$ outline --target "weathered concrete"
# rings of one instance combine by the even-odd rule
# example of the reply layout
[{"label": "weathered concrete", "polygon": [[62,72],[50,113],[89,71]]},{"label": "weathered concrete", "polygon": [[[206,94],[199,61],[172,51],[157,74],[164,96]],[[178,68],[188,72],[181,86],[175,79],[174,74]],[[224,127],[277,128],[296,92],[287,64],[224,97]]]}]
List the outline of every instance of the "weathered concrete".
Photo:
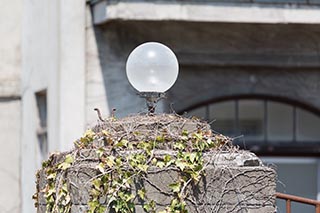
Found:
[{"label": "weathered concrete", "polygon": [[85,78],[86,86],[86,104],[85,102],[86,110],[85,112],[86,116],[86,124],[90,124],[97,121],[96,113],[92,110],[95,108],[99,108],[105,117],[110,115],[111,108],[116,106],[109,106],[108,99],[109,96],[105,88],[103,74],[102,66],[100,65],[104,59],[100,58],[99,48],[98,46],[100,45],[97,41],[95,33],[95,29],[92,22],[91,9],[90,7],[87,7],[86,12],[86,50],[85,55],[86,63],[85,61],[86,67],[86,74]]},{"label": "weathered concrete", "polygon": [[[320,44],[320,27],[316,25],[288,25],[254,24],[201,23],[179,22],[160,22],[132,21],[126,22],[120,21],[110,23],[105,26],[96,27],[94,32],[91,25],[89,29],[90,33],[88,49],[88,55],[89,59],[87,69],[87,122],[97,120],[96,114],[91,109],[95,106],[102,106],[104,114],[108,115],[107,111],[114,107],[117,108],[116,116],[120,117],[142,110],[145,106],[144,102],[137,97],[133,88],[129,85],[125,73],[125,64],[127,57],[134,47],[146,41],[157,41],[162,42],[174,50],[180,63],[180,73],[176,83],[168,92],[168,98],[164,104],[166,110],[171,110],[169,104],[173,103],[173,109],[179,112],[204,102],[230,96],[241,95],[264,95],[292,100],[319,109],[320,103],[316,95],[320,93],[319,74],[316,68],[320,66],[318,51]],[[94,39],[99,45],[95,46]]]},{"label": "weathered concrete", "polygon": [[[134,49],[135,45],[128,41],[123,43],[119,40],[118,26],[111,26],[110,30],[107,28],[95,28],[90,21],[90,16],[88,17],[87,36],[87,45],[86,54],[87,58],[86,69],[86,120],[89,124],[97,120],[97,114],[92,110],[96,107],[100,108],[104,117],[108,117],[112,108],[117,109],[116,113],[116,117],[123,117],[130,114],[142,111],[146,111],[146,106],[145,101],[137,95],[137,93],[129,83],[125,71],[125,65],[126,59],[130,52]],[[161,112],[162,108],[161,101],[156,109]]]},{"label": "weathered concrete", "polygon": [[21,27],[22,25],[21,20],[22,4],[21,0],[14,0],[9,3],[2,1],[0,4],[0,54],[0,97],[20,97],[20,82],[21,60]]},{"label": "weathered concrete", "polygon": [[[249,3],[259,3],[259,5],[267,5],[275,7],[289,4],[292,5],[296,4],[296,6],[306,5],[310,5],[319,4],[319,0],[196,0],[198,1],[192,0],[153,0],[153,2],[158,3],[164,2],[179,3],[192,3],[196,2],[202,4],[209,4],[220,3],[229,4],[236,3],[240,4],[241,3],[245,5]],[[148,0],[108,0],[107,2],[110,4],[114,4],[120,2],[148,2]],[[90,1],[94,4],[102,1],[104,0],[92,0]]]},{"label": "weathered concrete", "polygon": [[[257,159],[252,153],[242,152],[233,154],[227,153],[223,154],[224,161],[219,160],[222,156],[218,153],[212,153],[208,155],[210,162],[206,170],[206,176],[195,186],[188,189],[189,193],[188,198],[188,208],[190,212],[196,212],[200,211],[207,212],[236,212],[240,211],[247,212],[255,212],[268,213],[275,212],[275,185],[276,175],[273,169],[264,166],[260,163],[253,166],[242,164],[235,162],[235,157],[243,160],[243,162]],[[92,163],[89,166],[83,162],[75,165],[68,169],[66,178],[72,205],[72,212],[84,212],[90,199],[91,184],[90,180],[98,175],[96,168],[99,162],[98,158],[94,163],[93,157],[89,159]],[[176,171],[172,170],[159,171],[151,169],[148,174],[148,182],[138,182],[145,186],[148,198],[156,201],[159,210],[163,210],[165,206],[170,205],[171,197],[163,194],[170,193],[169,184],[175,181],[178,177]],[[45,212],[45,201],[43,193],[40,192],[38,213]],[[38,190],[41,190],[46,181],[46,177],[42,171],[38,183]],[[137,201],[136,212],[139,213],[145,212],[139,206],[143,204]],[[137,190],[133,187],[133,193]]]},{"label": "weathered concrete", "polygon": [[[194,106],[209,101],[214,101],[220,98],[233,97],[245,95],[249,96],[261,96],[281,98],[284,100],[295,101],[316,109],[320,109],[320,102],[319,98],[320,90],[320,73],[315,69],[280,69],[249,67],[244,68],[236,67],[225,68],[219,67],[185,67],[183,72],[180,73],[181,81],[178,80],[170,92],[176,110],[181,111],[190,109]],[[192,85],[199,85],[201,81],[201,87],[195,87]],[[206,78],[200,77],[201,76],[206,76]]]},{"label": "weathered concrete", "polygon": [[[170,20],[179,21],[208,22],[220,22],[243,23],[298,23],[315,24],[320,23],[320,16],[318,12],[318,7],[312,6],[307,6],[299,8],[295,5],[291,6],[288,3],[300,3],[296,0],[290,0],[279,2],[288,4],[284,6],[279,6],[279,4],[272,4],[267,7],[257,4],[229,4],[224,1],[219,3],[210,1],[182,1],[184,2],[176,1],[120,1],[112,2],[108,4],[107,1],[100,1],[93,3],[94,23],[99,24],[116,20],[133,20],[166,21]],[[257,0],[256,3],[263,3],[264,0]],[[225,15],[227,10],[229,15]]]},{"label": "weathered concrete", "polygon": [[85,85],[85,57],[86,39],[85,35],[86,17],[86,0],[68,1],[60,0],[60,9],[59,18],[60,22],[59,57],[60,72],[58,85],[59,95],[60,114],[59,125],[54,128],[60,128],[59,150],[68,150],[73,146],[72,141],[76,140],[78,135],[85,129],[85,100],[86,96]]},{"label": "weathered concrete", "polygon": [[[221,135],[216,135],[212,133],[208,124],[195,119],[188,119],[172,115],[156,115],[152,116],[138,115],[137,116],[127,117],[118,120],[110,119],[95,126],[92,130],[98,136],[84,148],[80,138],[76,149],[68,153],[56,154],[52,156],[45,167],[39,171],[37,182],[38,213],[45,212],[46,199],[43,189],[47,187],[47,171],[63,162],[67,154],[74,156],[74,162],[67,170],[55,169],[56,177],[53,181],[58,192],[62,182],[67,184],[67,188],[70,198],[71,212],[85,212],[92,197],[92,181],[102,173],[96,167],[102,162],[96,149],[105,148],[106,156],[113,155],[127,156],[138,151],[130,148],[116,151],[110,151],[110,146],[106,144],[106,141],[126,140],[130,143],[135,143],[141,141],[153,141],[157,136],[165,134],[163,140],[152,152],[152,158],[161,159],[165,156],[170,155],[171,159],[175,159],[178,151],[174,151],[171,144],[181,141],[181,134],[186,131],[190,134],[202,132],[203,137],[208,137],[217,144],[223,144],[224,148],[208,150],[203,153],[205,175],[200,178],[199,182],[186,186],[187,196],[186,201],[189,212],[255,212],[268,213],[275,212],[275,199],[276,175],[274,170],[263,165],[261,161],[252,153],[238,150],[230,145],[230,139]],[[174,166],[170,166],[163,169],[151,165],[142,179],[136,176],[130,189],[135,196],[140,187],[144,186],[147,198],[156,202],[158,210],[162,210],[169,205],[174,196],[169,185],[178,181],[181,171]],[[134,202],[137,213],[142,213],[145,211],[141,208],[143,201],[137,198]],[[109,202],[103,193],[99,198],[99,202],[105,206]],[[104,138],[100,133],[109,135]]]},{"label": "weathered concrete", "polygon": [[34,189],[34,172],[40,167],[41,161],[40,150],[37,135],[37,129],[39,126],[39,118],[35,94],[41,91],[46,91],[47,97],[47,116],[48,146],[49,152],[60,150],[68,150],[72,145],[72,143],[85,128],[85,20],[86,15],[85,10],[85,1],[70,1],[66,2],[62,1],[38,0],[34,1],[28,0],[24,0],[23,13],[21,20],[23,20],[22,31],[22,98],[23,102],[22,109],[22,135],[21,133],[23,151],[21,152],[22,166],[23,206],[23,212],[29,213],[35,211],[31,199]]},{"label": "weathered concrete", "polygon": [[[57,84],[58,56],[58,16],[57,11],[58,5],[58,1],[33,1],[27,0],[23,1],[22,34],[22,69],[21,73],[22,79],[22,128],[21,135],[22,141],[21,164],[21,175],[22,195],[23,199],[22,206],[22,212],[27,213],[34,212],[34,208],[31,197],[35,187],[33,171],[35,171],[40,167],[42,158],[40,153],[37,135],[37,129],[39,126],[39,118],[36,100],[35,93],[47,89],[48,101],[48,126],[55,127],[56,125],[54,120],[58,119],[57,106],[58,94],[55,85]],[[59,146],[58,141],[58,129],[53,128],[48,135],[49,141],[56,141],[48,145],[50,151],[55,149]]]},{"label": "weathered concrete", "polygon": [[20,183],[21,179],[20,174],[20,135],[18,134],[21,130],[21,100],[17,100],[5,101],[0,100],[0,146],[2,147],[0,150],[0,175],[1,179],[0,184],[1,191],[0,196],[0,212],[7,213],[19,213],[21,210],[21,190]]},{"label": "weathered concrete", "polygon": [[20,170],[21,164],[20,160],[21,148],[20,139],[21,125],[21,78],[20,74],[21,70],[21,35],[22,4],[22,0],[13,0],[9,2],[3,1],[0,2],[0,147],[0,175],[1,179],[0,184],[1,191],[0,196],[0,212],[7,213],[20,213],[21,209],[21,183]]}]

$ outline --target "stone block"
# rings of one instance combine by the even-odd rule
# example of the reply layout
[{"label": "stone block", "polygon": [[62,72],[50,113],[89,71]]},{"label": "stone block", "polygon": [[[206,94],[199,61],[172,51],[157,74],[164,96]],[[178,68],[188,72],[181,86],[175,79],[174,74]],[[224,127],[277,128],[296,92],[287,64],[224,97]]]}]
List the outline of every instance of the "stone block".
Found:
[{"label": "stone block", "polygon": [[46,211],[46,205],[39,205],[37,209],[37,213],[45,213]]},{"label": "stone block", "polygon": [[[167,170],[163,171],[159,170],[156,170],[152,171],[146,176],[147,180],[140,181],[140,183],[136,182],[133,192],[135,193],[139,187],[139,185],[143,185],[145,187],[146,191],[146,196],[149,200],[153,200],[157,203],[156,204],[161,206],[161,205],[165,206],[170,204],[172,197],[173,199],[173,194],[169,188],[169,184],[174,183],[178,181],[178,172],[173,170]],[[142,204],[139,200],[135,203],[142,205]]]},{"label": "stone block", "polygon": [[[273,169],[265,167],[241,167],[209,166],[206,170],[206,175],[198,184],[188,187],[187,189],[189,204],[190,208],[203,209],[228,209],[228,212],[232,212],[230,209],[237,209],[244,206],[249,209],[254,209],[258,207],[262,210],[267,209],[274,208],[275,199],[273,195],[275,194],[275,183],[276,175]],[[160,171],[152,175],[148,175],[148,182],[143,182],[147,192],[146,196],[151,199],[155,200],[157,204],[165,206],[170,204],[172,197],[170,196],[171,192],[167,186],[171,183],[177,181],[177,171]]]},{"label": "stone block", "polygon": [[92,168],[88,167],[82,167],[72,168],[68,170],[67,175],[67,179],[66,177],[68,187],[70,191],[70,196],[72,204],[79,205],[86,205],[90,199],[90,193],[92,188],[92,184],[91,181],[95,178],[93,177],[97,177],[98,173],[93,164]]},{"label": "stone block", "polygon": [[[231,151],[218,151],[212,151],[204,153],[205,174],[198,182],[190,182],[185,188],[187,207],[190,212],[237,212],[241,211],[250,212],[275,212],[275,199],[276,175],[274,170],[264,166],[259,158],[252,153],[245,151],[237,150]],[[59,191],[58,185],[65,182],[71,199],[71,212],[86,212],[91,197],[92,185],[92,181],[102,174],[96,169],[100,161],[94,148],[88,149],[78,150],[74,153],[77,157],[73,165],[65,170],[58,170],[56,181],[56,191]],[[144,212],[143,205],[149,201],[154,200],[158,209],[162,210],[169,205],[175,194],[174,194],[168,185],[179,181],[181,174],[180,169],[175,167],[163,168],[150,167],[146,174],[136,177],[131,186],[132,193],[136,195],[139,189],[145,188],[146,192],[145,197],[148,198],[144,201],[139,199],[135,199],[136,213]],[[38,198],[39,205],[38,212],[42,213],[46,201],[42,189],[45,188],[46,181],[46,174],[42,169],[38,176],[37,186],[39,190]],[[157,150],[152,153],[156,158],[161,158],[165,155],[170,155],[173,160],[177,152],[170,150]],[[62,153],[52,157],[52,164],[58,164],[62,162],[66,153]],[[124,156],[138,151],[134,151],[126,150],[117,153]],[[102,194],[99,202],[103,205],[107,204],[106,196]]]}]

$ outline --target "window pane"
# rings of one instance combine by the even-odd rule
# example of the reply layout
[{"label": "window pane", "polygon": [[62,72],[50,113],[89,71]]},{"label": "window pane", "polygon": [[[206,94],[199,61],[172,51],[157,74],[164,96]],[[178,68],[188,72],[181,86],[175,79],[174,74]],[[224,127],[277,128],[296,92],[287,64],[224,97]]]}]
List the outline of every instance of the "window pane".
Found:
[{"label": "window pane", "polygon": [[211,125],[213,130],[227,136],[236,136],[236,130],[235,132],[236,127],[235,122],[235,112],[236,108],[235,101],[228,101],[226,102],[213,104],[209,106],[209,112],[210,118],[208,120],[213,121]]},{"label": "window pane", "polygon": [[297,109],[297,140],[300,141],[320,141],[320,118],[314,114],[311,113],[301,109]]},{"label": "window pane", "polygon": [[293,127],[294,129],[293,120],[293,107],[286,104],[279,103],[273,102],[269,102],[267,103],[268,111],[267,109],[268,115],[268,119],[267,117],[268,125],[268,140],[273,141],[289,141],[289,142],[293,140]]},{"label": "window pane", "polygon": [[203,120],[204,120],[208,119],[206,117],[206,107],[204,106],[202,107],[201,107],[191,110],[186,114],[189,116],[193,116]]},{"label": "window pane", "polygon": [[243,133],[245,141],[246,140],[251,140],[260,141],[264,139],[263,133],[264,117],[264,102],[262,101],[250,100],[242,100],[244,101],[239,101],[239,128],[242,135]]},{"label": "window pane", "polygon": [[46,90],[34,94],[36,95],[36,100],[38,108],[38,112],[39,124],[37,131],[38,141],[39,149],[39,153],[42,161],[46,159],[48,156],[48,149],[47,130],[47,94]]}]

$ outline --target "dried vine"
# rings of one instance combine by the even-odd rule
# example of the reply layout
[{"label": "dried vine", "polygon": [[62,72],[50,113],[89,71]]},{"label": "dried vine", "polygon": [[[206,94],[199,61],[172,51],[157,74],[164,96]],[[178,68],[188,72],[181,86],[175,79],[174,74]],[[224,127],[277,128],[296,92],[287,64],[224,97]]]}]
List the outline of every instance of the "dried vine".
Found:
[{"label": "dried vine", "polygon": [[[121,213],[135,212],[135,207],[137,203],[141,204],[145,212],[172,213],[188,213],[188,203],[199,206],[204,198],[199,198],[200,203],[189,198],[190,189],[196,187],[206,175],[206,153],[222,149],[235,149],[231,146],[231,140],[225,136],[213,134],[205,123],[195,119],[191,120],[169,115],[169,116],[148,117],[144,122],[145,116],[135,116],[121,120],[109,119],[87,131],[80,139],[75,142],[76,150],[70,153],[65,154],[63,160],[52,157],[42,165],[45,172],[46,184],[35,195],[34,199],[39,200],[37,196],[40,192],[44,194],[47,212],[70,212],[71,205],[70,194],[70,184],[66,185],[69,170],[75,165],[84,162],[95,165],[95,174],[86,184],[90,186],[88,203],[90,213],[117,212]],[[163,190],[164,186],[160,186],[151,180],[152,174],[158,174],[166,171],[176,173],[171,183],[164,187],[170,190]],[[159,210],[157,200],[149,196],[146,184],[171,200],[168,204]],[[94,152],[87,157],[82,156],[83,150],[90,150]],[[214,208],[220,209],[219,202]],[[152,119],[157,119],[155,123]]]}]

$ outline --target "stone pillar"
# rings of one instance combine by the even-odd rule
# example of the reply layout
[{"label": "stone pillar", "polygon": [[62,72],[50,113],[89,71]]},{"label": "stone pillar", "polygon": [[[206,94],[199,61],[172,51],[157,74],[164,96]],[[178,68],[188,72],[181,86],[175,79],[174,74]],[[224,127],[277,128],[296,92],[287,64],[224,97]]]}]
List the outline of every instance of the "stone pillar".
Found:
[{"label": "stone pillar", "polygon": [[[119,184],[132,198],[133,211],[137,213],[154,212],[148,209],[152,203],[156,212],[171,209],[167,206],[173,206],[173,200],[177,198],[177,191],[182,192],[186,209],[179,212],[251,212],[268,213],[275,212],[275,198],[276,174],[274,170],[263,165],[261,161],[252,153],[239,150],[232,146],[230,139],[224,136],[212,134],[209,125],[194,119],[187,119],[170,115],[128,117],[117,121],[111,119],[96,126],[76,142],[76,149],[68,153],[61,153],[52,155],[39,172],[37,178],[37,191],[35,195],[39,213],[46,212],[47,207],[54,212],[59,208],[63,212],[88,212],[95,205],[101,206],[92,212],[109,212],[110,197],[106,196],[112,194],[112,186],[108,183],[103,183],[101,177],[108,174],[113,175],[112,181],[125,173],[116,173],[113,168],[116,161],[111,161],[116,155],[121,156],[129,162],[132,156],[143,153],[139,151],[149,144],[140,141],[160,141],[161,145],[154,148],[149,156],[145,161],[148,168],[137,169],[138,173],[144,175],[134,176],[129,181]],[[180,162],[179,155],[194,153],[189,146],[177,151],[175,144],[179,144],[181,140],[192,143],[198,143],[196,137],[206,140],[210,145],[212,141],[216,145],[197,154],[204,160],[198,163],[204,166],[200,169],[194,168]],[[188,177],[188,171],[198,171],[200,175],[181,182],[182,178]],[[122,150],[106,149],[111,144],[115,144],[121,140]],[[196,162],[197,157],[186,157],[186,159]],[[170,166],[161,166],[155,162],[161,162]],[[98,199],[94,200],[96,192],[100,192]],[[140,197],[142,187],[144,191],[142,198]],[[175,183],[182,183],[180,189]],[[127,144],[139,144],[135,147]],[[125,160],[121,164],[126,164]]]}]

